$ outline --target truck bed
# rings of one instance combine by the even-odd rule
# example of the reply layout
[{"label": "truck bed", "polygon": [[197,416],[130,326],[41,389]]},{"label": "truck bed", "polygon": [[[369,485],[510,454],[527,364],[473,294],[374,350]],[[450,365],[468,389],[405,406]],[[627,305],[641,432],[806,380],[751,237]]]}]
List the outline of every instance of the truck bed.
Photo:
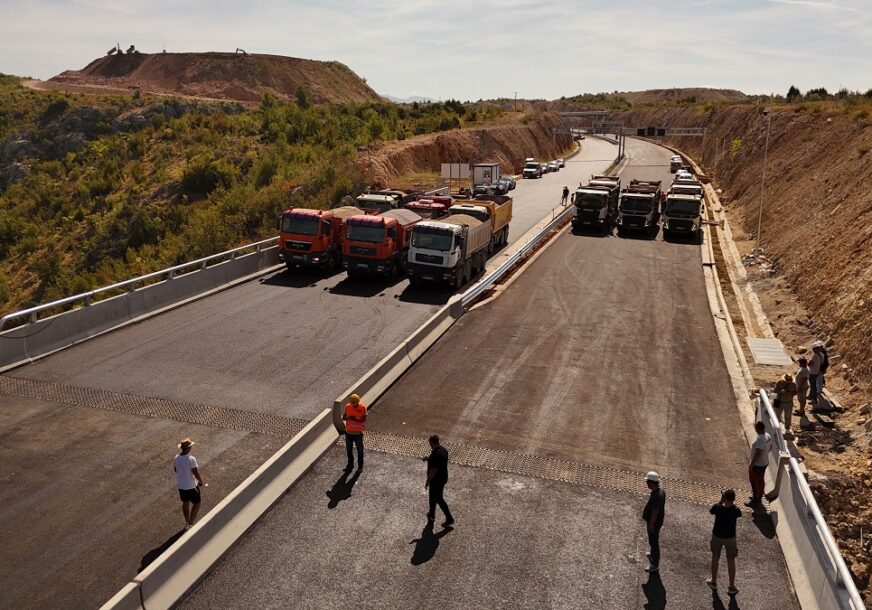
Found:
[{"label": "truck bed", "polygon": [[438,221],[448,224],[464,226],[468,227],[467,245],[466,249],[468,253],[473,253],[485,248],[489,245],[491,238],[491,233],[489,225],[471,216],[463,214],[455,214]]}]

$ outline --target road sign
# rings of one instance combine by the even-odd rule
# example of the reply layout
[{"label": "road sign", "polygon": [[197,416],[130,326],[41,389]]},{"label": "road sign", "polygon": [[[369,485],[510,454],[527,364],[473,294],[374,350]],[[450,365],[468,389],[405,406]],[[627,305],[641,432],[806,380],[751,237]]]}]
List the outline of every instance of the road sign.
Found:
[{"label": "road sign", "polygon": [[470,165],[462,163],[442,163],[440,177],[452,180],[457,179],[468,179],[470,175]]}]

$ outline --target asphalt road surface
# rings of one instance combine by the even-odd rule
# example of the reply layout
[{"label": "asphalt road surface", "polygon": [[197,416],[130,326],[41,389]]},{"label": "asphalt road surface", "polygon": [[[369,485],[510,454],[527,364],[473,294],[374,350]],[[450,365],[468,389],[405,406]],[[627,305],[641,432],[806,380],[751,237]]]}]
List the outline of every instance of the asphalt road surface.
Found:
[{"label": "asphalt road surface", "polygon": [[[665,608],[727,608],[727,596],[713,597],[706,585],[711,518],[707,510],[724,486],[746,487],[747,448],[707,300],[698,245],[642,238],[566,234],[558,238],[498,299],[464,316],[373,408],[368,420],[371,454],[362,475],[350,483],[339,475],[345,460],[339,449],[320,462],[191,595],[184,607],[200,608],[247,603],[275,609],[305,598],[308,608],[329,608],[339,604],[365,608],[440,607]],[[729,608],[797,608],[777,540],[767,516],[746,513],[739,530],[739,596]],[[443,436],[457,464],[451,475],[449,498],[459,522],[453,530],[424,531],[423,464],[413,458],[426,453],[424,439],[433,432]],[[661,576],[650,579],[644,571],[645,536],[639,514],[644,501],[643,472],[659,469],[670,501],[662,541],[664,556]],[[667,150],[631,139],[627,147],[632,160],[622,177],[670,181]]]},{"label": "asphalt road surface", "polygon": [[[310,419],[402,340],[450,296],[449,292],[411,290],[407,283],[349,282],[342,273],[330,277],[281,271],[65,350],[0,378],[0,608],[97,607],[129,581],[139,568],[174,539],[183,524],[170,464],[178,439],[191,434],[198,442],[196,452],[208,487],[202,511],[208,511]],[[592,139],[566,170],[538,181],[518,182],[511,239],[529,229],[558,202],[563,180],[574,180],[607,167],[617,147]]]}]

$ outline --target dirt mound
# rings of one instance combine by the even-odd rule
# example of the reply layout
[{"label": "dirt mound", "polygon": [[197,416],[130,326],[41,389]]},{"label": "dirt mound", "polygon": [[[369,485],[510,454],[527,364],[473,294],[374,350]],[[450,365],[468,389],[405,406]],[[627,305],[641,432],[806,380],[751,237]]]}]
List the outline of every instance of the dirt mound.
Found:
[{"label": "dirt mound", "polygon": [[697,102],[728,102],[735,103],[748,101],[747,96],[741,91],[729,89],[699,88],[676,88],[672,89],[656,89],[632,92],[622,92],[615,95],[622,97],[632,104],[655,103],[669,103],[690,100]]},{"label": "dirt mound", "polygon": [[571,138],[565,134],[554,134],[551,129],[562,126],[560,119],[552,114],[544,114],[535,119],[470,129],[461,129],[373,145],[361,155],[361,162],[365,173],[375,185],[384,187],[390,185],[394,178],[422,171],[439,171],[442,163],[473,163],[493,161],[500,163],[503,172],[519,173],[525,158],[551,159],[566,151],[571,145]]},{"label": "dirt mound", "polygon": [[315,103],[339,103],[380,99],[377,93],[368,86],[365,81],[343,64],[336,62],[325,62],[272,55],[221,53],[163,53],[157,54],[134,53],[98,58],[79,71],[65,71],[48,82],[75,86],[106,87],[117,89],[139,89],[145,92],[244,101],[258,101],[265,91],[284,98],[293,97],[300,86],[307,90]]}]

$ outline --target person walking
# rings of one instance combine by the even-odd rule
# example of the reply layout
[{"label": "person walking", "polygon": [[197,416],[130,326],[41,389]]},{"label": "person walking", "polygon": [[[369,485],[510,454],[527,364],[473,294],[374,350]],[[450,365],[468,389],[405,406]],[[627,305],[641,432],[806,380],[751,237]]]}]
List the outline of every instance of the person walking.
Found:
[{"label": "person walking", "polygon": [[805,358],[800,358],[798,362],[800,367],[795,376],[795,381],[797,389],[797,396],[799,405],[799,409],[796,414],[801,417],[805,417],[805,410],[810,384],[810,372],[808,368],[808,360]]},{"label": "person walking", "polygon": [[792,435],[792,429],[793,399],[797,394],[797,386],[792,377],[789,373],[785,373],[782,378],[776,383],[774,388],[775,398],[773,406],[779,419],[783,419],[786,435]]},{"label": "person walking", "polygon": [[722,494],[720,501],[711,507],[709,512],[715,517],[710,544],[710,549],[712,553],[711,566],[711,577],[705,581],[712,590],[717,590],[717,577],[721,550],[725,548],[728,568],[729,584],[727,591],[729,596],[735,596],[738,592],[735,583],[736,566],[735,562],[738,552],[736,537],[736,522],[742,515],[741,510],[735,506],[735,490],[727,489]]},{"label": "person walking", "polygon": [[563,189],[562,194],[561,205],[564,206],[567,204],[570,192],[568,186],[564,186]]},{"label": "person walking", "polygon": [[173,460],[173,468],[182,505],[182,510],[185,520],[185,530],[191,529],[197,517],[201,502],[201,496],[200,487],[206,486],[199,472],[198,462],[191,452],[195,442],[188,438],[184,438],[178,445],[179,452]]},{"label": "person walking", "polygon": [[819,341],[815,341],[811,346],[813,353],[809,365],[810,381],[809,402],[813,405],[817,405],[822,388],[821,379],[821,368],[823,364],[823,357],[822,348],[823,344]]},{"label": "person walking", "polygon": [[764,494],[765,480],[765,472],[768,466],[768,458],[772,445],[772,441],[770,436],[765,429],[765,425],[761,420],[755,423],[755,429],[757,436],[751,447],[751,454],[749,466],[749,479],[752,489],[752,496],[744,504],[749,507],[756,507],[761,505]]},{"label": "person walking", "polygon": [[644,570],[648,572],[655,572],[659,571],[660,552],[659,538],[664,519],[666,494],[660,487],[660,475],[654,471],[649,471],[645,477],[646,484],[650,492],[648,500],[643,510],[642,519],[645,521],[649,546],[649,552],[645,554],[649,560],[649,564]]},{"label": "person walking", "polygon": [[438,504],[446,519],[442,527],[448,527],[456,523],[444,498],[444,488],[448,481],[448,452],[440,443],[440,438],[435,434],[429,437],[429,444],[431,448],[431,452],[429,456],[421,459],[427,462],[427,470],[425,486],[429,493],[429,509],[427,515],[428,524],[432,524],[435,519],[435,509]]},{"label": "person walking", "polygon": [[367,407],[361,402],[358,394],[353,394],[349,397],[349,401],[346,405],[342,418],[345,423],[345,440],[347,456],[347,463],[346,470],[351,470],[354,466],[353,451],[353,447],[357,446],[358,470],[362,470],[364,465],[364,445],[363,438],[367,413]]}]

